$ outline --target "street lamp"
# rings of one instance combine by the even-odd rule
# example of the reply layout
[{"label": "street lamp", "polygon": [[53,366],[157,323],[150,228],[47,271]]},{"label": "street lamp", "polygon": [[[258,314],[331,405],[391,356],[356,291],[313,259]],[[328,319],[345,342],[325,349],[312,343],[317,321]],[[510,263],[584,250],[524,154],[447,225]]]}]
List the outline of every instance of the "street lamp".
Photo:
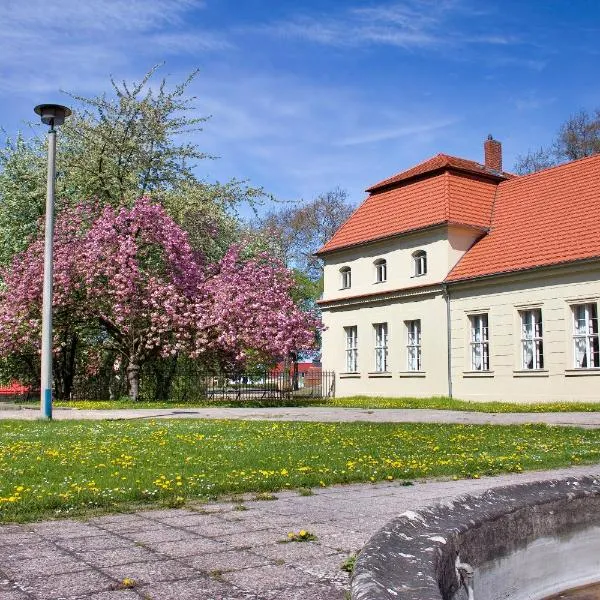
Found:
[{"label": "street lamp", "polygon": [[71,113],[70,109],[61,105],[49,104],[40,104],[33,109],[41,118],[42,123],[49,125],[48,136],[48,160],[47,191],[45,225],[44,276],[43,285],[42,334],[41,363],[41,391],[40,395],[41,417],[45,419],[52,419],[52,385],[53,381],[52,364],[52,294],[53,272],[53,240],[54,218],[55,173],[56,139],[56,127],[60,126]]}]

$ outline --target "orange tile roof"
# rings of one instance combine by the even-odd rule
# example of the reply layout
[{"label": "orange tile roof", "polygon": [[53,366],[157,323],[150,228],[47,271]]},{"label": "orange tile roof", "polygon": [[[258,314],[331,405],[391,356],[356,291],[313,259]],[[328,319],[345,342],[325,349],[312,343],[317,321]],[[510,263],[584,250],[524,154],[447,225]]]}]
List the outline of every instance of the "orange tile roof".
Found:
[{"label": "orange tile roof", "polygon": [[[489,228],[493,201],[498,182],[504,179],[497,174],[490,177],[490,173],[483,173],[483,165],[443,155],[438,155],[428,161],[371,188],[372,192],[335,234],[316,254],[320,254],[444,223],[454,223],[483,228]],[[455,168],[459,164],[478,165],[481,169]]]},{"label": "orange tile roof", "polygon": [[368,188],[366,192],[372,192],[387,187],[396,183],[440,170],[449,169],[458,170],[490,177],[498,179],[513,177],[510,173],[500,173],[474,161],[469,160],[440,153],[433,157],[424,161],[409,169],[377,183]]},{"label": "orange tile roof", "polygon": [[600,154],[534,173],[499,183],[493,214],[491,230],[468,251],[450,273],[446,281],[454,281],[600,257]]}]

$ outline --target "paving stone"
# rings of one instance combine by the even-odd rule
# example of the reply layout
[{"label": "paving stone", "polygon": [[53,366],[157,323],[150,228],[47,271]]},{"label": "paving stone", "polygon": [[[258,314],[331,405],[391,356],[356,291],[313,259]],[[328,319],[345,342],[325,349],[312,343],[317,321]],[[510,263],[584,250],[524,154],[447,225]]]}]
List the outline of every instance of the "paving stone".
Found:
[{"label": "paving stone", "polygon": [[3,600],[30,600],[30,596],[24,593],[17,590],[5,590],[0,584],[0,598]]},{"label": "paving stone", "polygon": [[342,551],[351,552],[363,546],[368,539],[375,531],[371,532],[345,532],[323,535],[320,539],[321,544],[330,548]]},{"label": "paving stone", "polygon": [[324,546],[317,542],[293,542],[289,543],[265,545],[254,548],[252,551],[276,561],[281,560],[290,563],[294,563],[298,560],[301,560],[313,557],[320,558],[337,553],[329,547]]},{"label": "paving stone", "polygon": [[135,530],[127,532],[123,532],[123,536],[135,542],[144,543],[156,543],[176,541],[190,541],[196,539],[198,536],[187,530],[175,528],[162,527],[154,527],[154,528],[142,531]]},{"label": "paving stone", "polygon": [[112,566],[102,568],[102,571],[116,580],[121,581],[126,578],[131,578],[141,585],[157,582],[191,578],[197,575],[195,571],[190,567],[176,560],[163,560],[148,562],[133,562],[128,564]]},{"label": "paving stone", "polygon": [[6,525],[2,525],[2,531],[7,534],[10,533],[22,533],[24,530],[24,526],[17,524],[4,524]]},{"label": "paving stone", "polygon": [[155,509],[139,511],[135,513],[138,517],[153,520],[173,519],[174,518],[198,514],[196,511],[190,510],[184,508],[156,510]]},{"label": "paving stone", "polygon": [[311,585],[290,589],[286,589],[284,595],[281,590],[275,590],[261,594],[260,600],[281,600],[284,598],[287,600],[345,600],[347,596],[344,590],[339,589],[333,586],[318,584],[311,584]]},{"label": "paving stone", "polygon": [[288,590],[297,587],[310,585],[313,582],[308,575],[287,565],[279,566],[267,566],[230,572],[223,574],[223,579],[247,591],[258,593],[277,589],[282,590],[286,590],[286,599]]},{"label": "paving stone", "polygon": [[116,582],[112,579],[94,570],[80,571],[76,574],[64,574],[24,579],[22,585],[22,589],[32,595],[37,600],[55,600],[104,591],[108,591],[115,588]]},{"label": "paving stone", "polygon": [[97,567],[107,567],[128,564],[134,562],[145,562],[159,559],[154,553],[144,548],[132,545],[128,547],[103,550],[94,550],[77,552],[77,556],[83,561],[88,564]]},{"label": "paving stone", "polygon": [[103,530],[103,534],[107,531],[112,532],[119,533],[136,530],[145,530],[153,527],[156,525],[147,519],[141,518],[134,514],[120,514],[118,515],[113,515],[98,517],[89,520],[89,523]]},{"label": "paving stone", "polygon": [[195,569],[208,573],[216,571],[223,572],[243,569],[253,567],[264,566],[269,564],[273,564],[273,560],[267,557],[258,555],[252,552],[246,551],[233,551],[205,554],[191,557],[184,559],[186,563]]},{"label": "paving stone", "polygon": [[2,568],[8,577],[14,580],[30,577],[68,573],[85,570],[89,568],[88,566],[79,562],[67,555],[56,555],[49,557],[47,556],[24,560],[20,559],[5,559],[2,564]]},{"label": "paving stone", "polygon": [[3,563],[3,561],[8,559],[23,560],[46,557],[51,557],[56,555],[57,549],[55,544],[45,541],[34,543],[24,543],[3,545],[2,536],[0,536],[0,567]]},{"label": "paving stone", "polygon": [[223,522],[218,517],[211,515],[207,515],[196,513],[182,515],[180,514],[169,517],[165,516],[160,519],[160,523],[173,527],[185,528],[186,527],[201,527],[207,524],[211,525]]},{"label": "paving stone", "polygon": [[203,577],[180,581],[164,583],[159,583],[155,585],[142,587],[137,590],[141,596],[150,600],[257,600],[256,595],[247,593],[233,587],[225,583],[216,581]]},{"label": "paving stone", "polygon": [[3,526],[0,535],[0,546],[17,545],[38,544],[45,540],[33,532],[21,531],[23,532],[14,532],[3,533]]},{"label": "paving stone", "polygon": [[96,536],[105,535],[105,532],[88,523],[64,521],[51,521],[32,525],[32,530],[39,535],[47,539],[52,540],[71,539]]},{"label": "paving stone", "polygon": [[118,590],[102,592],[94,594],[87,596],[85,596],[85,600],[140,600],[140,596],[133,590],[124,589],[122,590]]},{"label": "paving stone", "polygon": [[211,537],[221,537],[222,535],[233,534],[238,534],[242,531],[251,530],[257,531],[266,530],[270,525],[263,519],[256,530],[252,529],[252,527],[246,528],[243,523],[243,521],[226,521],[220,519],[217,521],[202,523],[196,526],[188,527],[187,530],[202,536]]},{"label": "paving stone", "polygon": [[56,545],[67,550],[74,552],[84,552],[94,550],[105,550],[117,548],[129,547],[134,544],[130,540],[121,538],[115,535],[102,535],[86,538],[62,539],[57,541]]},{"label": "paving stone", "polygon": [[268,530],[256,532],[246,532],[242,530],[235,534],[223,535],[219,537],[219,540],[227,545],[232,549],[244,549],[258,547],[265,545],[286,541],[288,530],[277,530]]},{"label": "paving stone", "polygon": [[207,538],[197,537],[191,540],[186,540],[184,544],[179,541],[167,542],[146,543],[145,546],[152,551],[174,558],[194,556],[204,553],[221,552],[228,550],[231,547],[220,541]]}]

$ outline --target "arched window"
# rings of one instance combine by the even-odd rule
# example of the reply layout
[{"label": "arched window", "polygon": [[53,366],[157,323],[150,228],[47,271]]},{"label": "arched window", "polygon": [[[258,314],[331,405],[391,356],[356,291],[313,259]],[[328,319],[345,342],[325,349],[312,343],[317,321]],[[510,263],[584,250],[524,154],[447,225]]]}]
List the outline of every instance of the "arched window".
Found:
[{"label": "arched window", "polygon": [[346,289],[351,287],[351,267],[345,266],[340,269],[341,283],[341,288]]},{"label": "arched window", "polygon": [[427,254],[424,250],[419,250],[413,253],[414,267],[414,276],[421,276],[427,274]]},{"label": "arched window", "polygon": [[387,261],[384,259],[378,259],[374,261],[375,271],[375,283],[381,283],[387,281]]}]

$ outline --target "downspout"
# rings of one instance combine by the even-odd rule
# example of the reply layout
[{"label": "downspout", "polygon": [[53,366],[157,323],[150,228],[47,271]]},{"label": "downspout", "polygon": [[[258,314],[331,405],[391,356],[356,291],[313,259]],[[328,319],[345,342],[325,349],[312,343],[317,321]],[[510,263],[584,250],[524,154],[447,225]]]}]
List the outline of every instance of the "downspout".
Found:
[{"label": "downspout", "polygon": [[443,292],[446,302],[446,316],[447,338],[447,368],[448,390],[448,397],[453,398],[452,375],[452,368],[451,345],[452,340],[451,335],[451,322],[450,299],[450,294],[448,285],[444,283],[443,286]]}]

